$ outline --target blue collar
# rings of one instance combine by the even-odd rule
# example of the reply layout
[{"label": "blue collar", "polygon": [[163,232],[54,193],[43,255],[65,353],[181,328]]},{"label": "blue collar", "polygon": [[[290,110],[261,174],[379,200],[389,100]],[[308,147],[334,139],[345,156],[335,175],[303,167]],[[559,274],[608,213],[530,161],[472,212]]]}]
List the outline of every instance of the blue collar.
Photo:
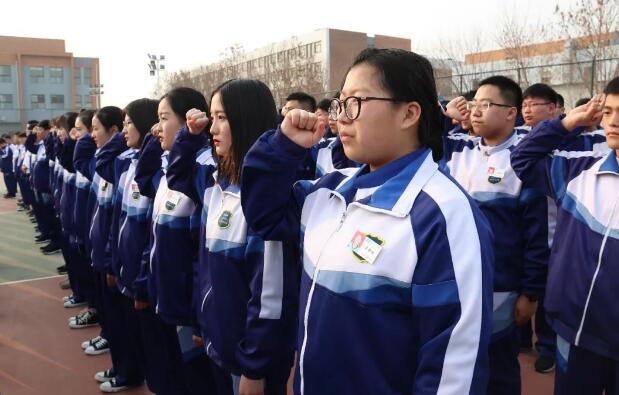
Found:
[{"label": "blue collar", "polygon": [[599,168],[596,174],[610,174],[619,175],[619,165],[616,154],[617,155],[615,150],[611,150]]},{"label": "blue collar", "polygon": [[343,195],[348,203],[352,201],[358,189],[365,189],[378,187],[369,198],[364,199],[363,204],[372,207],[385,210],[392,210],[401,198],[404,192],[411,182],[428,157],[432,155],[431,150],[427,148],[423,148],[406,155],[388,164],[373,172],[369,172],[369,166],[365,165],[347,181],[336,190]]}]

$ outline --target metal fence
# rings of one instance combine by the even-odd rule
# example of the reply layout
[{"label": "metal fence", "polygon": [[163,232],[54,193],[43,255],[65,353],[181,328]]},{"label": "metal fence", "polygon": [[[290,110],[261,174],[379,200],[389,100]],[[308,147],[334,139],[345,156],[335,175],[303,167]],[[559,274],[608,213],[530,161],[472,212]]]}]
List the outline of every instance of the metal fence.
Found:
[{"label": "metal fence", "polygon": [[550,85],[559,93],[564,96],[566,107],[571,108],[574,102],[583,97],[590,97],[594,94],[602,91],[607,83],[613,78],[619,76],[619,58],[594,59],[592,60],[519,67],[499,69],[485,68],[466,73],[459,73],[451,74],[443,69],[437,68],[435,72],[435,78],[439,96],[449,99],[477,88],[479,82],[488,77],[495,75],[503,75],[511,78],[519,83],[521,87],[525,88],[534,83],[544,83]]}]

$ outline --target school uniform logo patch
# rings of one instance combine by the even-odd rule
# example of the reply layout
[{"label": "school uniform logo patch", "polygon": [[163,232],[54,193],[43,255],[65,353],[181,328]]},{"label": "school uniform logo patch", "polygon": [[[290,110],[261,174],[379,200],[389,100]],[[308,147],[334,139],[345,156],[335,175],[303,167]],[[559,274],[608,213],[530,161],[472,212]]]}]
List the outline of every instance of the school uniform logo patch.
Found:
[{"label": "school uniform logo patch", "polygon": [[181,197],[180,193],[178,192],[171,191],[169,190],[166,195],[165,209],[168,211],[172,211],[176,208]]},{"label": "school uniform logo patch", "polygon": [[224,210],[220,215],[218,219],[218,225],[221,229],[225,229],[229,228],[233,214],[232,212],[228,210]]},{"label": "school uniform logo patch", "polygon": [[501,182],[504,177],[505,173],[503,170],[495,168],[496,167],[488,167],[488,181],[492,184],[497,184]]},{"label": "school uniform logo patch", "polygon": [[108,183],[105,181],[103,181],[101,185],[101,191],[104,192],[106,191],[108,187]]},{"label": "school uniform logo patch", "polygon": [[362,231],[357,230],[349,244],[353,256],[361,263],[366,263],[373,264],[381,251],[385,243],[385,240],[374,234],[360,232]]},{"label": "school uniform logo patch", "polygon": [[140,195],[139,188],[137,184],[138,183],[133,182],[131,185],[131,195],[134,200],[138,200]]}]

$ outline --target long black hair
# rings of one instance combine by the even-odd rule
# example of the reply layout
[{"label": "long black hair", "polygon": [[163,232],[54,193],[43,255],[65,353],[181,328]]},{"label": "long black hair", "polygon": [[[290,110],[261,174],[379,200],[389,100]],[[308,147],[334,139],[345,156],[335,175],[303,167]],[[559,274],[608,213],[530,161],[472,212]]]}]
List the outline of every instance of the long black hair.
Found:
[{"label": "long black hair", "polygon": [[149,132],[152,126],[156,124],[158,119],[157,114],[159,101],[146,98],[138,99],[131,102],[126,106],[125,111],[140,134],[139,144],[141,145],[145,135]]},{"label": "long black hair", "polygon": [[94,115],[108,132],[114,126],[116,126],[119,132],[123,130],[123,112],[120,108],[113,106],[107,106],[98,110]]},{"label": "long black hair", "polygon": [[354,60],[349,70],[360,64],[368,64],[374,67],[379,73],[381,86],[389,92],[396,99],[405,102],[417,102],[421,109],[418,130],[418,138],[421,145],[432,150],[434,161],[441,160],[443,148],[441,120],[436,88],[432,65],[426,58],[413,52],[399,49],[384,49],[368,48],[361,51]]},{"label": "long black hair", "polygon": [[277,110],[273,96],[268,86],[261,81],[252,79],[235,79],[227,81],[213,91],[211,101],[215,94],[219,93],[224,110],[230,126],[232,141],[230,155],[218,161],[218,175],[227,177],[232,184],[240,184],[240,176],[244,157],[255,142],[266,130],[274,129],[277,125]]}]

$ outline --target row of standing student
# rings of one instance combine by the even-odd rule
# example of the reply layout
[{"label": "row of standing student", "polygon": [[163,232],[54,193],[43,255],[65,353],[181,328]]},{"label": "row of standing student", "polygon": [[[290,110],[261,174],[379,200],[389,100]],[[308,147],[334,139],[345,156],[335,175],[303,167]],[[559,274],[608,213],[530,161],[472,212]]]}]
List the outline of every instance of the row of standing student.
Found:
[{"label": "row of standing student", "polygon": [[[335,170],[313,181],[297,181],[299,167],[324,133],[324,122],[301,110],[290,111],[277,131],[274,104],[268,88],[258,81],[229,81],[212,95],[210,112],[202,95],[187,89],[173,90],[158,103],[158,138],[150,137],[146,127],[139,132],[145,138],[139,153],[127,154],[118,133],[124,125],[104,119],[109,109],[101,109],[93,119],[96,146],[90,192],[96,194],[90,235],[91,255],[98,276],[112,351],[114,370],[106,372],[112,387],[136,385],[145,374],[150,389],[157,393],[181,393],[193,390],[251,393],[282,393],[296,351],[295,390],[300,393],[519,393],[519,382],[513,382],[513,323],[530,317],[543,286],[543,243],[544,225],[533,221],[540,213],[528,207],[541,200],[534,187],[529,192],[514,174],[508,158],[516,145],[512,124],[520,104],[504,80],[485,81],[472,107],[473,125],[486,125],[488,134],[477,140],[457,139],[450,145],[444,142],[431,67],[425,59],[410,52],[391,50],[365,50],[347,73],[341,97],[331,108],[338,120],[339,140],[349,159],[365,164],[361,169]],[[148,241],[138,230],[125,231],[131,214],[142,219],[139,226],[150,228]],[[122,262],[121,238],[138,245],[134,257]],[[479,180],[452,180],[467,169],[480,171]],[[132,319],[143,342],[127,342]],[[210,155],[203,130],[208,124],[216,155]],[[121,368],[126,365],[139,373],[131,378]],[[128,200],[145,200],[140,212]],[[134,117],[125,117],[127,137]],[[124,299],[126,309],[119,309],[115,299]],[[124,321],[114,315],[120,310],[126,314]],[[601,251],[610,246],[607,233]],[[123,278],[131,266],[136,275]],[[191,336],[202,347],[192,347]],[[501,380],[507,387],[492,386]]]}]

